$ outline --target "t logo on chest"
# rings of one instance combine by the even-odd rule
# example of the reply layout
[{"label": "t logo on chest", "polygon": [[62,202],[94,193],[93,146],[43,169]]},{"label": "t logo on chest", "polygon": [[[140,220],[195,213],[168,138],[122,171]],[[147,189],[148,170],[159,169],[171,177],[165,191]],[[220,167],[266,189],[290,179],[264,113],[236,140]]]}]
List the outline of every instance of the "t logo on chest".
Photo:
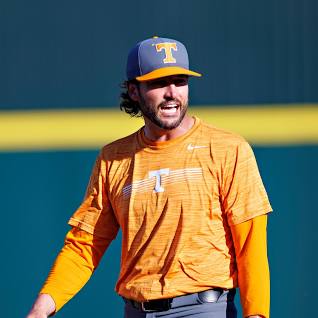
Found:
[{"label": "t logo on chest", "polygon": [[161,183],[161,176],[165,175],[169,175],[170,173],[170,169],[168,168],[164,169],[160,169],[158,170],[149,171],[149,175],[148,173],[149,179],[150,179],[154,177],[156,178],[155,186],[154,188],[154,192],[158,193],[159,192],[163,192],[165,191],[164,188]]},{"label": "t logo on chest", "polygon": [[197,184],[202,181],[203,176],[203,172],[201,167],[196,167],[192,168],[186,168],[173,170],[169,168],[147,171],[144,179],[139,180],[135,180],[134,182],[123,187],[122,192],[125,198],[131,197],[132,192],[136,193],[161,193],[166,191],[165,185],[174,184],[185,184],[189,187],[190,183],[191,185]]}]

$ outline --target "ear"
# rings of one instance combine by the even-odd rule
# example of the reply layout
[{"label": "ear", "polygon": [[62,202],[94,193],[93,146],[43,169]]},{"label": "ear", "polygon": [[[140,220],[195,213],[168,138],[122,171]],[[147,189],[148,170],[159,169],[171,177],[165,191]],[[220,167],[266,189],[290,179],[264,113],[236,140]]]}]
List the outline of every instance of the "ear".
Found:
[{"label": "ear", "polygon": [[139,102],[139,91],[138,84],[134,83],[129,83],[128,86],[128,93],[131,99],[136,102]]}]

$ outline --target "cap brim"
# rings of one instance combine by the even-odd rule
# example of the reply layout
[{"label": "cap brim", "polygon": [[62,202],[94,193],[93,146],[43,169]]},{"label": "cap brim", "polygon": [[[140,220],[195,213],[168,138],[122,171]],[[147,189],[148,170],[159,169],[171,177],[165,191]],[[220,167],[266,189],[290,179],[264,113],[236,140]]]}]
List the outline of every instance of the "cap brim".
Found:
[{"label": "cap brim", "polygon": [[137,77],[136,76],[136,80],[141,81],[145,81],[152,80],[163,77],[175,75],[185,75],[199,77],[203,76],[199,73],[180,67],[167,67],[163,68],[157,69],[151,72],[141,76]]}]

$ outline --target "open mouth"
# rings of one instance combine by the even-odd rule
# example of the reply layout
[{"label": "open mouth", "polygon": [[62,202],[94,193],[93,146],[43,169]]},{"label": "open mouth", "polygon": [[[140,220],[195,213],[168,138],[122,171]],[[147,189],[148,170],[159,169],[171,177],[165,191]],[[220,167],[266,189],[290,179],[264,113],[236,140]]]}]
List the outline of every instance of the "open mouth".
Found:
[{"label": "open mouth", "polygon": [[179,104],[175,102],[169,102],[162,104],[159,108],[161,113],[165,115],[172,115],[176,113],[179,108]]}]

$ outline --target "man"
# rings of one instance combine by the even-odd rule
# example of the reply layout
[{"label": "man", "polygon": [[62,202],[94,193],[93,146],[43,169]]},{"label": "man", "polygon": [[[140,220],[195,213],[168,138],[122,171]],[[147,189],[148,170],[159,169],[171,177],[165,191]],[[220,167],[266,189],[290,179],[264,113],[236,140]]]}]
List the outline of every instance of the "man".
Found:
[{"label": "man", "polygon": [[65,245],[58,256],[50,274],[28,316],[34,318],[46,317],[58,311],[87,281],[120,228],[122,232],[122,247],[121,268],[116,290],[125,302],[125,318],[152,317],[192,317],[231,318],[237,316],[234,302],[235,288],[239,286],[244,317],[269,317],[269,274],[266,248],[266,229],[267,215],[271,208],[259,174],[253,153],[247,142],[241,137],[206,124],[198,118],[188,115],[188,80],[191,75],[199,78],[200,74],[189,70],[187,51],[183,44],[175,40],[155,37],[138,43],[128,55],[126,91],[122,95],[121,109],[134,116],[142,115],[145,126],[133,134],[109,144],[102,149],[96,161],[83,203],[68,222],[73,227],[66,236]]}]

